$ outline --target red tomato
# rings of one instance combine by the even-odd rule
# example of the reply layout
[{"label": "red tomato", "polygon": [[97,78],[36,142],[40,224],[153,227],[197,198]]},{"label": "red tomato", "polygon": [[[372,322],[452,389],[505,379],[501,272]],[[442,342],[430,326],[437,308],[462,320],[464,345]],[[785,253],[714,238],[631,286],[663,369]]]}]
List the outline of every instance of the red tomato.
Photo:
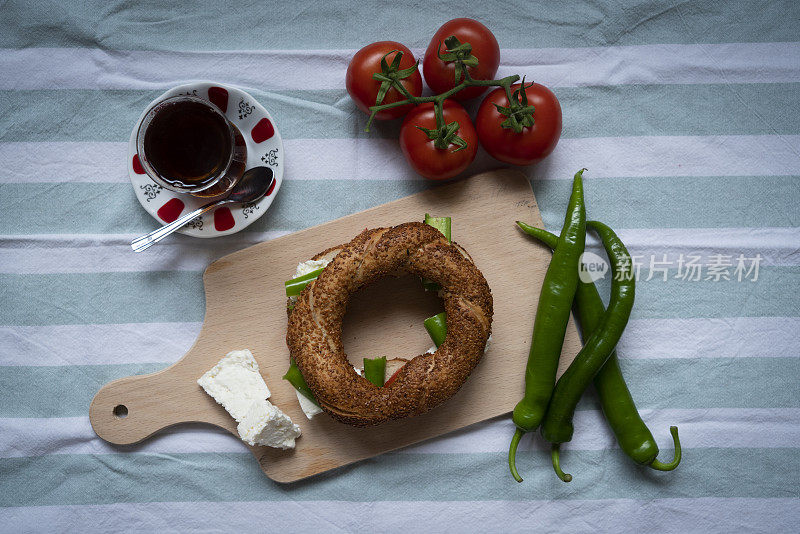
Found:
[{"label": "red tomato", "polygon": [[[494,78],[500,62],[500,50],[497,40],[488,28],[478,21],[467,18],[458,18],[447,22],[438,29],[427,48],[423,61],[423,74],[428,85],[437,95],[455,87],[455,63],[444,61],[438,57],[437,51],[444,54],[447,48],[443,41],[450,36],[455,35],[461,43],[468,42],[472,47],[472,53],[478,60],[478,65],[474,67],[467,67],[469,74],[476,79],[489,80]],[[468,87],[462,90],[452,97],[457,100],[464,101],[477,97],[484,93],[486,87]]]},{"label": "red tomato", "polygon": [[[533,127],[525,127],[521,133],[516,133],[512,129],[502,128],[501,123],[508,118],[499,112],[493,104],[508,108],[509,103],[503,88],[499,88],[488,94],[481,104],[476,117],[476,128],[481,143],[490,155],[501,161],[515,165],[528,165],[542,160],[553,151],[560,137],[562,129],[562,114],[559,102],[554,94],[545,86],[535,83],[525,89],[529,105],[536,107],[533,113],[534,121]],[[518,89],[521,85],[517,84],[512,87],[512,93]]]},{"label": "red tomato", "polygon": [[[414,66],[416,61],[410,50],[402,44],[394,41],[380,41],[368,45],[358,51],[351,60],[346,73],[346,87],[349,94],[359,109],[369,115],[369,107],[375,105],[381,82],[372,78],[372,73],[381,72],[381,59],[384,55],[389,54],[385,59],[390,66],[397,53],[389,53],[394,50],[401,51],[403,55],[399,65],[399,71]],[[399,81],[413,96],[420,96],[422,92],[422,77],[417,69],[408,77]],[[409,105],[392,108],[378,112],[374,118],[380,120],[398,118],[409,112],[415,106]],[[390,88],[383,99],[382,104],[386,104],[406,99],[396,88]]]},{"label": "red tomato", "polygon": [[418,106],[407,115],[401,127],[399,140],[401,148],[407,160],[414,170],[425,177],[434,180],[444,180],[452,177],[465,170],[474,159],[477,151],[478,141],[476,132],[472,122],[465,109],[459,103],[445,99],[443,107],[443,116],[446,124],[457,121],[460,127],[457,133],[467,144],[466,148],[456,151],[459,147],[452,143],[445,149],[436,148],[432,139],[416,126],[432,130],[437,128],[433,103],[425,103]]}]

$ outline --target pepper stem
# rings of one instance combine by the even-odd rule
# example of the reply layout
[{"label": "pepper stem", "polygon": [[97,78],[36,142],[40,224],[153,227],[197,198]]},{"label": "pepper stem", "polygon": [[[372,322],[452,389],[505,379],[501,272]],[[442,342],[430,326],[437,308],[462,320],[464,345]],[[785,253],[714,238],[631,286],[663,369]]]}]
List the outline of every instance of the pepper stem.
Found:
[{"label": "pepper stem", "polygon": [[670,426],[670,432],[673,438],[675,451],[673,460],[669,463],[662,463],[656,459],[648,466],[656,470],[663,471],[670,471],[675,469],[680,463],[682,455],[681,446],[678,434],[678,430],[677,426]]},{"label": "pepper stem", "polygon": [[509,450],[508,461],[510,471],[513,477],[516,481],[521,483],[523,480],[517,471],[515,460],[516,460],[516,453],[520,439],[525,432],[518,428],[517,428],[513,437],[512,438]]},{"label": "pepper stem", "polygon": [[560,467],[559,454],[560,448],[560,444],[556,443],[553,443],[551,449],[551,455],[553,467],[558,477],[564,482],[570,482],[572,479],[572,474],[564,473]]}]

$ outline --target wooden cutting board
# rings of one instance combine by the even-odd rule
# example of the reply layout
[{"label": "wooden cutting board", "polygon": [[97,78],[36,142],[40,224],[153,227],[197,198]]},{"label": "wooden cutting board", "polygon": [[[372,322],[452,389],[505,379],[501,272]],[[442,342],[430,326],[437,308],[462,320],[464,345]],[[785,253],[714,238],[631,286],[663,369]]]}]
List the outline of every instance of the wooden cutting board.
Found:
[{"label": "wooden cutting board", "polygon": [[[380,206],[236,252],[214,262],[205,270],[206,316],[196,343],[177,363],[157,373],[121,378],[102,387],[90,405],[90,420],[98,437],[115,444],[134,444],[167,427],[186,422],[202,422],[222,427],[237,435],[235,421],[195,381],[231,350],[250,348],[272,393],[270,400],[303,429],[295,450],[286,451],[264,447],[250,447],[263,472],[277,482],[291,482],[462,428],[510,412],[523,393],[524,373],[539,292],[551,253],[515,228],[516,219],[543,226],[529,181],[518,171],[498,170],[434,188]],[[292,386],[281,378],[288,366],[284,281],[293,276],[296,264],[327,248],[347,241],[364,229],[421,220],[426,212],[436,216],[452,216],[452,238],[467,249],[491,287],[494,300],[492,339],[486,355],[461,390],[447,402],[424,415],[369,428],[356,428],[335,422],[323,413],[308,421],[300,408]],[[360,365],[363,357],[412,357],[426,351],[431,345],[422,320],[442,310],[440,299],[422,290],[417,278],[384,279],[353,296],[344,325],[344,343],[351,362]],[[559,373],[577,354],[581,344],[574,324],[569,324]]]}]

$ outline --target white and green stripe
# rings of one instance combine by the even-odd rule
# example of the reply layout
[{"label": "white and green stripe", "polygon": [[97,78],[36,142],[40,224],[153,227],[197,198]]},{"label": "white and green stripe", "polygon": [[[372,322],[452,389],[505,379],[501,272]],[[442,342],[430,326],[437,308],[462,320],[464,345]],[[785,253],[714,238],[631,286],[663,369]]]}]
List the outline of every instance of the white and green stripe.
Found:
[{"label": "white and green stripe", "polygon": [[[114,447],[98,439],[88,423],[88,403],[102,384],[120,377],[160,370],[183,355],[198,334],[204,313],[201,271],[212,261],[230,252],[436,186],[409,171],[396,145],[398,123],[377,125],[370,134],[343,87],[344,70],[355,49],[378,39],[400,39],[419,56],[437,25],[454,15],[449,3],[400,1],[365,7],[349,1],[241,4],[199,0],[184,10],[161,3],[7,1],[0,9],[0,438],[0,531],[251,530],[255,524],[274,531],[558,531],[793,532],[800,519],[800,388],[800,307],[800,186],[800,61],[800,3],[792,1],[671,2],[499,4],[493,1],[463,7],[459,15],[481,19],[494,30],[502,49],[501,75],[519,73],[553,88],[564,108],[564,132],[556,152],[542,164],[521,169],[530,179],[547,229],[559,230],[574,170],[586,166],[587,215],[614,226],[633,254],[657,260],[682,254],[761,256],[758,281],[684,281],[673,278],[639,281],[634,315],[617,350],[634,399],[667,458],[672,453],[668,425],[679,425],[685,462],[673,473],[656,473],[633,465],[619,450],[590,391],[578,406],[575,439],[564,447],[562,463],[576,478],[566,486],[552,475],[544,445],[526,438],[519,449],[526,483],[513,483],[504,464],[511,422],[501,418],[290,486],[269,482],[240,442],[222,430],[193,425],[170,430],[135,447]],[[173,84],[200,77],[243,86],[272,112],[288,152],[285,182],[269,213],[240,234],[217,241],[175,236],[142,256],[130,253],[128,242],[156,226],[132,195],[126,171],[129,130],[147,103]],[[497,168],[498,164],[481,150],[470,172]],[[595,238],[588,249],[602,253]]]}]

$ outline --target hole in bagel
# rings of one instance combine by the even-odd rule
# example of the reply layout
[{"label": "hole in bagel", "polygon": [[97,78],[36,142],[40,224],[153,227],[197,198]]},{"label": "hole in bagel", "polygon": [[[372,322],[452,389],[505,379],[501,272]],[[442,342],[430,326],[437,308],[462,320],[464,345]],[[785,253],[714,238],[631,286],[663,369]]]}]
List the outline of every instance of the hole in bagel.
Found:
[{"label": "hole in bagel", "polygon": [[385,356],[389,359],[396,358],[404,358],[408,360],[427,351],[433,344],[424,327],[423,320],[444,310],[442,301],[435,293],[423,289],[419,277],[411,275],[404,275],[400,277],[385,277],[363,288],[351,296],[343,323],[343,345],[351,364],[359,368],[363,367],[363,358],[374,358]]}]

